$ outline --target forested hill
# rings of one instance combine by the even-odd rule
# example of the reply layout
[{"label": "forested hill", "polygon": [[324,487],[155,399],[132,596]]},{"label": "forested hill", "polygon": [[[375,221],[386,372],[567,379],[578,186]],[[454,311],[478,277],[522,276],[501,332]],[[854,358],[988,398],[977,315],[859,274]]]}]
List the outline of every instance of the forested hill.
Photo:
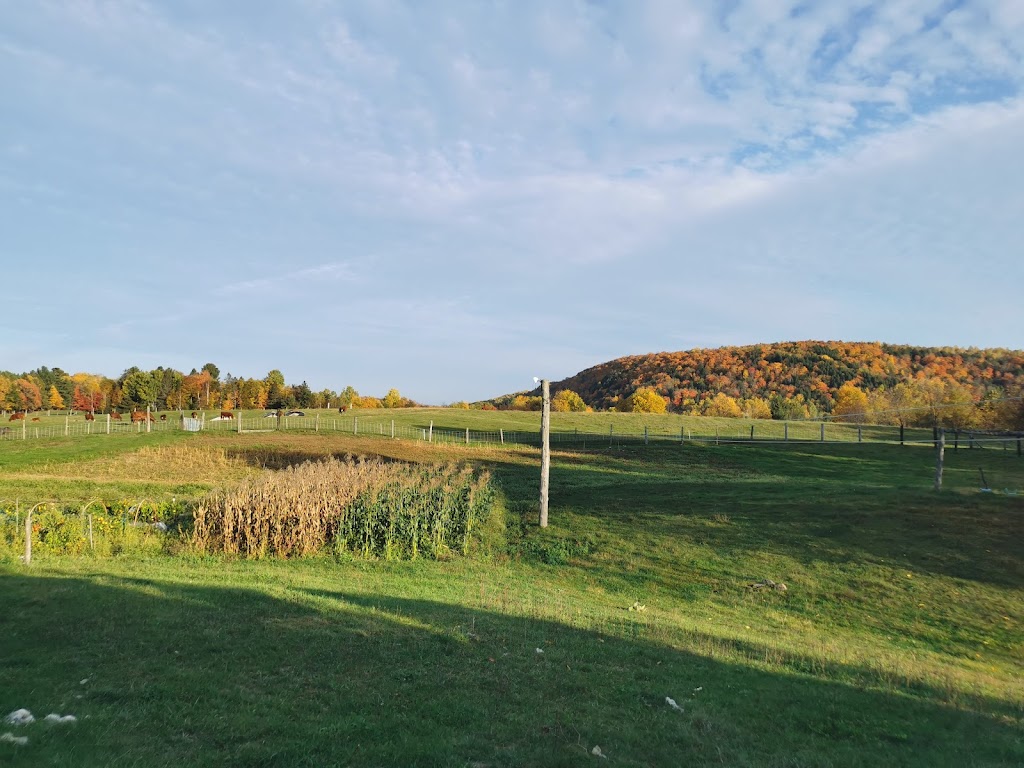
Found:
[{"label": "forested hill", "polygon": [[553,392],[569,388],[579,394],[588,405],[600,409],[612,408],[639,388],[651,387],[668,400],[671,410],[697,410],[719,392],[737,400],[766,399],[802,400],[822,413],[830,413],[839,388],[850,382],[866,392],[895,388],[900,382],[931,380],[950,382],[970,391],[976,401],[1024,386],[1024,350],[933,348],[876,343],[800,341],[630,356],[604,363],[552,384]]}]

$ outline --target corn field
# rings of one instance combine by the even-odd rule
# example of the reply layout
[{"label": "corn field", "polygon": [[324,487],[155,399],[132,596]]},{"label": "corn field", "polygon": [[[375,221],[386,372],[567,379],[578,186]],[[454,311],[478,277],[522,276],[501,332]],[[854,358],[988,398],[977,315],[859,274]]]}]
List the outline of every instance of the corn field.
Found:
[{"label": "corn field", "polygon": [[190,545],[199,553],[222,553],[250,558],[306,556],[326,550],[385,559],[441,558],[469,552],[479,525],[495,526],[496,497],[487,472],[477,472],[468,466],[390,464],[377,460],[332,458],[324,461],[308,462],[247,480],[235,488],[211,493],[196,505]]}]

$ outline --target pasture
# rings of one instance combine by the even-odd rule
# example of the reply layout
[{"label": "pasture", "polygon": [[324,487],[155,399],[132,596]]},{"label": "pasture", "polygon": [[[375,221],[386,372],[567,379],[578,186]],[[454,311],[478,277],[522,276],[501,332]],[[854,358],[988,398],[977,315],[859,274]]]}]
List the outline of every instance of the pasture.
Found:
[{"label": "pasture", "polygon": [[[1024,488],[1024,461],[1011,450],[947,450],[943,492],[931,491],[935,458],[931,448],[850,442],[767,444],[659,443],[557,448],[552,456],[550,529],[535,527],[539,451],[527,446],[465,445],[306,429],[259,432],[132,432],[87,439],[0,441],[0,498],[84,502],[94,498],[186,498],[310,458],[355,454],[416,463],[467,461],[492,473],[505,500],[508,549],[486,557],[390,562],[338,556],[250,561],[194,555],[174,543],[111,557],[38,555],[27,569],[12,548],[0,553],[0,708],[76,714],[75,726],[23,725],[29,745],[0,744],[0,759],[11,765],[167,765],[675,766],[1018,765],[1024,763],[1024,496],[978,492],[980,467],[996,490]],[[536,428],[538,415],[414,409],[373,415],[456,430]],[[555,429],[599,432],[663,424],[620,414],[556,415]],[[786,583],[786,592],[750,587],[766,579]]]}]

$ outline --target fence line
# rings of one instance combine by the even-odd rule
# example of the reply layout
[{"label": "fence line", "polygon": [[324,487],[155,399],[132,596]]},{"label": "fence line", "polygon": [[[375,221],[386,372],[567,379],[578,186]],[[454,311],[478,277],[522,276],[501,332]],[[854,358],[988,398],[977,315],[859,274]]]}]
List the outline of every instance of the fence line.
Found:
[{"label": "fence line", "polygon": [[[899,427],[828,422],[775,422],[736,420],[735,424],[700,425],[705,428],[698,431],[681,425],[678,431],[645,427],[640,431],[626,431],[611,424],[607,432],[552,429],[551,440],[553,445],[567,448],[596,449],[642,444],[735,444],[786,445],[870,443],[879,444],[934,445],[938,435],[931,430],[917,428],[904,432]],[[197,422],[202,431],[252,433],[282,431],[308,431],[416,441],[446,445],[487,445],[540,446],[540,430],[481,430],[435,427],[432,421],[424,425],[400,425],[379,415],[338,417],[306,416],[212,418]],[[23,423],[0,428],[0,441],[133,433],[180,431],[191,421],[175,415],[165,421],[137,422],[109,420],[102,416],[93,421],[65,420],[65,424],[31,425]],[[1003,434],[963,430],[947,430],[948,445],[953,449],[1000,449],[1021,455],[1023,434],[1017,433]]]}]

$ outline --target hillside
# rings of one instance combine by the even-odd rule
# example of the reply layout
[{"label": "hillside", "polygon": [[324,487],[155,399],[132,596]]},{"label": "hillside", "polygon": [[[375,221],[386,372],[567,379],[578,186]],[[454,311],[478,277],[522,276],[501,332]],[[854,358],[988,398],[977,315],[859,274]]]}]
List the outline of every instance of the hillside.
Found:
[{"label": "hillside", "polygon": [[628,356],[595,366],[551,385],[553,393],[566,389],[577,392],[589,406],[599,409],[614,408],[637,389],[649,386],[666,398],[672,411],[700,411],[719,393],[740,402],[758,399],[770,402],[774,416],[784,403],[799,403],[812,416],[832,413],[839,389],[849,382],[865,393],[892,392],[899,384],[913,383],[919,389],[923,382],[946,390],[944,396],[979,403],[1003,399],[1008,393],[1016,395],[1024,381],[1024,350],[905,346],[874,342],[798,341]]}]

